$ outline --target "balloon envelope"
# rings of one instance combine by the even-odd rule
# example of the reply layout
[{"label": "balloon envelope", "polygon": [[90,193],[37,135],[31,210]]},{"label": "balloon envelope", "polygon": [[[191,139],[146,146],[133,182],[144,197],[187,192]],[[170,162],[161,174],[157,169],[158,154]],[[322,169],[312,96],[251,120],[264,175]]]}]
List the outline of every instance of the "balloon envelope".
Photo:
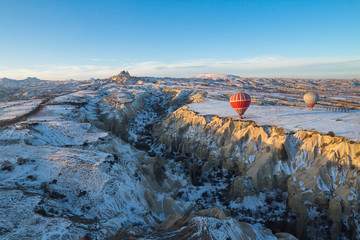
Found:
[{"label": "balloon envelope", "polygon": [[317,93],[313,92],[309,92],[304,95],[304,102],[312,109],[313,107],[317,102],[319,98],[319,95]]},{"label": "balloon envelope", "polygon": [[232,107],[240,116],[245,113],[251,102],[251,96],[245,93],[237,93],[233,95],[232,95],[230,99],[230,103]]}]

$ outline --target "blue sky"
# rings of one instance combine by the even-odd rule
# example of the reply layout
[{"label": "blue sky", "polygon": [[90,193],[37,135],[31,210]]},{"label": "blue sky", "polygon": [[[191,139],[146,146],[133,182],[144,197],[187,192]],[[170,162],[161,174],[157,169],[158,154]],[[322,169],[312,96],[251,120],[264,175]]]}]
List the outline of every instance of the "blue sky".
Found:
[{"label": "blue sky", "polygon": [[122,0],[115,1],[97,0],[0,0],[0,77],[22,79],[30,76],[45,79],[81,79],[109,77],[124,69],[137,76],[160,76],[187,77],[202,73],[213,73],[232,74],[248,77],[352,78],[360,77],[360,0],[291,0],[273,1],[269,0],[219,1],[184,1]]}]

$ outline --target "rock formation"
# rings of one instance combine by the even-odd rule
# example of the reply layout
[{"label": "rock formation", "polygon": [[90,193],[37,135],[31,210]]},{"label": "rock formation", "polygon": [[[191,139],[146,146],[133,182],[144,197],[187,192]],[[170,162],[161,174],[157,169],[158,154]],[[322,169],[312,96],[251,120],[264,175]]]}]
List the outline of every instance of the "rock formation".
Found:
[{"label": "rock formation", "polygon": [[[326,135],[311,131],[286,132],[282,129],[271,126],[257,126],[254,122],[238,121],[228,118],[224,119],[214,116],[199,116],[185,106],[176,111],[160,124],[156,126],[156,130],[159,135],[159,141],[170,147],[175,147],[186,153],[191,153],[203,160],[200,175],[216,167],[223,167],[234,172],[235,177],[229,195],[233,199],[242,199],[247,196],[256,194],[264,189],[272,190],[279,189],[288,193],[287,205],[290,211],[296,214],[297,230],[297,236],[301,238],[311,238],[327,235],[337,239],[341,236],[341,228],[347,229],[350,238],[359,235],[359,230],[357,226],[359,205],[357,196],[360,186],[357,180],[357,176],[360,165],[360,144],[345,139],[341,137]],[[321,225],[329,223],[330,228],[328,233],[322,232]]]},{"label": "rock formation", "polygon": [[124,83],[130,80],[131,78],[131,77],[128,71],[123,70],[118,74],[109,78],[107,78],[118,82]]}]

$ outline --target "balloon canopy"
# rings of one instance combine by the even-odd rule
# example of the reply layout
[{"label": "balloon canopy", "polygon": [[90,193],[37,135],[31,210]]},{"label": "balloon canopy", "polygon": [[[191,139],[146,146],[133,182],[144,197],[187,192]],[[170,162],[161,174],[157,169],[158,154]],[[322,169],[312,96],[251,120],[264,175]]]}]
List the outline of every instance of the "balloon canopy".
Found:
[{"label": "balloon canopy", "polygon": [[251,96],[245,93],[236,93],[230,97],[230,103],[233,109],[241,116],[243,115],[248,108],[251,102]]},{"label": "balloon canopy", "polygon": [[316,104],[319,99],[319,95],[317,93],[313,92],[309,92],[304,95],[304,101],[311,109],[312,111],[313,106]]}]

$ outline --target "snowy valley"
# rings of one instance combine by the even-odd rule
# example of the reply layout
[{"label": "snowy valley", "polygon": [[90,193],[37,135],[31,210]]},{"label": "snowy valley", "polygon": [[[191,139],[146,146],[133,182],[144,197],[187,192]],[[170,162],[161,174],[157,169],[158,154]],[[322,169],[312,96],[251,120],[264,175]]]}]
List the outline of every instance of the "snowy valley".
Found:
[{"label": "snowy valley", "polygon": [[[308,239],[356,239],[360,234],[359,196],[360,188],[360,80],[308,79],[244,78],[236,76],[202,74],[191,78],[169,78],[133,77],[122,71],[119,75],[103,79],[80,81],[42,81],[35,78],[18,81],[7,79],[0,79],[0,233],[0,238],[5,239]],[[241,91],[251,94],[252,102],[242,120],[228,103],[231,95]],[[313,111],[309,111],[302,98],[307,91],[316,91],[321,98]]]}]

